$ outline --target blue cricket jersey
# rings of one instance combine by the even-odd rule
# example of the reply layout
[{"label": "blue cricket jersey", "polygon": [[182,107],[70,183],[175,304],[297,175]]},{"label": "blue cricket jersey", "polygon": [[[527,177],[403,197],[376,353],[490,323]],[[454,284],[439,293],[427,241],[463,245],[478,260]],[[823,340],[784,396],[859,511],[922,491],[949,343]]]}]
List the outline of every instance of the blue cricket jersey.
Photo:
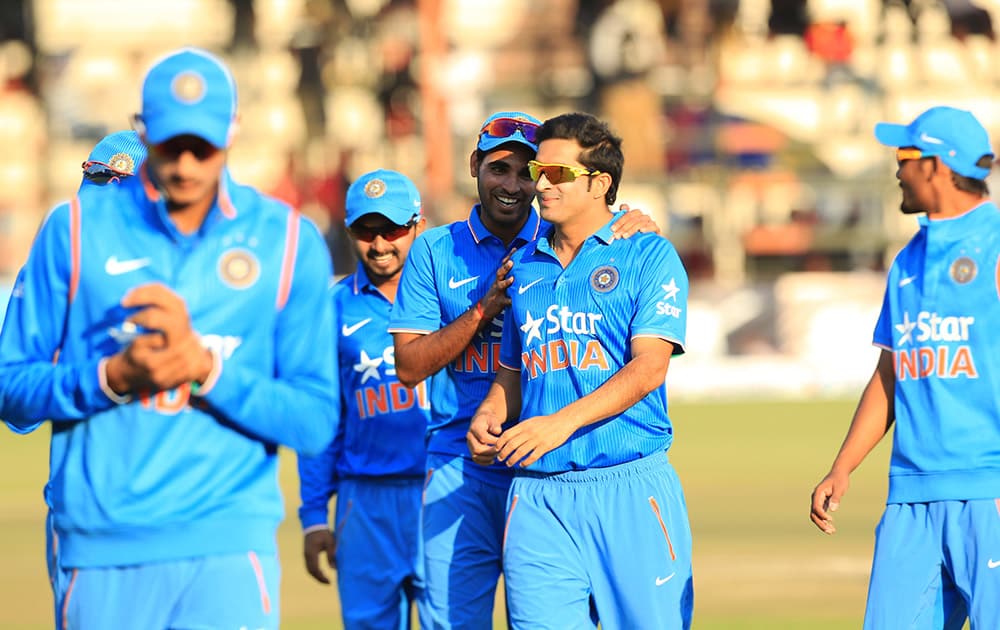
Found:
[{"label": "blue cricket jersey", "polygon": [[[577,255],[564,270],[551,245],[551,227],[535,244],[515,253],[514,284],[507,290],[512,300],[504,323],[501,365],[520,372],[522,404],[520,418],[551,414],[599,388],[631,359],[630,344],[632,337],[653,336],[675,343],[673,354],[682,354],[685,337],[688,287],[687,274],[673,245],[660,235],[640,233],[628,239],[613,239],[610,226],[614,219],[585,241]],[[667,411],[667,393],[665,383],[623,413],[580,429],[564,443],[527,468],[539,472],[561,472],[623,464],[670,447],[673,431]]]},{"label": "blue cricket jersey", "polygon": [[[336,429],[338,385],[333,356],[332,306],[326,293],[331,273],[329,253],[316,226],[285,205],[237,183],[224,170],[217,199],[201,228],[191,236],[180,233],[170,219],[163,199],[143,171],[114,187],[84,189],[71,203],[56,206],[46,218],[17,281],[0,338],[0,416],[16,432],[27,432],[51,418],[50,475],[45,492],[58,538],[61,566],[70,568],[123,566],[245,551],[276,553],[275,530],[284,513],[277,479],[277,444],[318,453],[332,440]],[[117,332],[127,314],[119,302],[131,288],[153,282],[163,283],[185,300],[193,326],[217,361],[211,377],[196,393],[188,384],[169,391],[120,398],[103,383],[103,361],[127,343]]]},{"label": "blue cricket jersey", "polygon": [[[431,333],[449,324],[468,310],[487,293],[495,278],[500,262],[510,249],[497,237],[487,230],[479,215],[481,208],[477,203],[467,219],[426,231],[415,240],[406,262],[389,322],[389,332]],[[428,452],[471,459],[466,442],[466,436],[471,418],[484,398],[494,378],[498,364],[503,321],[501,315],[483,329],[456,360],[446,367],[447,379],[433,385],[434,416],[429,427]],[[532,209],[527,221],[513,241],[511,247],[521,248],[535,239],[544,225],[536,210]],[[467,469],[478,475],[483,470],[507,471],[505,466],[497,464],[491,467],[471,466]]]},{"label": "blue cricket jersey", "polygon": [[430,419],[429,385],[435,377],[423,381],[414,388],[406,388],[396,377],[393,340],[386,328],[392,303],[370,282],[360,264],[356,272],[342,279],[332,290],[335,317],[334,328],[338,333],[336,344],[341,386],[340,421],[336,439],[323,454],[313,457],[299,456],[300,491],[302,502],[299,513],[303,528],[328,524],[328,501],[336,493],[339,480],[349,478],[410,477],[419,479],[424,476],[426,457],[425,435]]},{"label": "blue cricket jersey", "polygon": [[985,202],[962,216],[932,221],[921,215],[919,231],[896,257],[888,275],[885,297],[873,338],[874,344],[893,353],[895,372],[895,430],[889,476],[888,504],[995,498],[1000,495],[1000,321],[1000,210],[991,202]]}]

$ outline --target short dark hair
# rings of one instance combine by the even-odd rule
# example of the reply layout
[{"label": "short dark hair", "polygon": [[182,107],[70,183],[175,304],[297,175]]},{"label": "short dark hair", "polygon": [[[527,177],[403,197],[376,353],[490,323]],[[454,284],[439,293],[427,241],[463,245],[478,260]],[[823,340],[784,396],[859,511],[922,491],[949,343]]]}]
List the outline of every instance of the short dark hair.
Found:
[{"label": "short dark hair", "polygon": [[613,134],[607,124],[591,114],[576,112],[560,115],[546,120],[535,135],[539,146],[545,139],[563,139],[574,140],[580,145],[581,150],[578,161],[590,170],[596,170],[609,175],[612,181],[605,195],[605,203],[610,206],[615,202],[624,164],[624,158],[621,148],[622,139]]},{"label": "short dark hair", "polygon": [[[977,179],[957,174],[953,170],[952,175],[953,185],[959,190],[985,197],[989,195],[989,190],[987,182],[983,179]],[[994,159],[993,155],[988,154],[983,156],[976,162],[976,166],[982,168],[990,168]]]}]

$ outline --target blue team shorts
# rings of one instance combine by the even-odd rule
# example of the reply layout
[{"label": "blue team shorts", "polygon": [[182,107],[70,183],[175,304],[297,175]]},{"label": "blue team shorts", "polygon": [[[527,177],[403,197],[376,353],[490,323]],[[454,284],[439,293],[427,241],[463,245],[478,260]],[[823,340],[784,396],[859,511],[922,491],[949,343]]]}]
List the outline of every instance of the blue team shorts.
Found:
[{"label": "blue team shorts", "polygon": [[337,577],[344,627],[354,629],[404,629],[410,627],[410,607],[416,605],[421,613],[424,588],[422,554],[419,532],[421,494],[424,480],[419,477],[415,479],[342,479],[338,487],[335,523]]},{"label": "blue team shorts", "polygon": [[56,612],[55,627],[59,630],[82,628],[245,628],[255,630],[271,630],[279,628],[279,600],[280,570],[276,554],[258,554],[249,552],[124,567],[58,568],[54,582]]},{"label": "blue team shorts", "polygon": [[504,572],[511,627],[535,630],[596,628],[598,621],[607,629],[649,630],[689,629],[694,605],[691,557],[692,542],[685,501],[680,482],[665,453],[660,452],[635,461],[615,466],[547,475],[519,472],[511,486],[504,556]]},{"label": "blue team shorts", "polygon": [[972,628],[1000,628],[1000,499],[888,504],[876,531],[876,541],[864,625],[865,629],[959,630],[968,616]]},{"label": "blue team shorts", "polygon": [[465,468],[479,465],[460,457],[428,454],[428,469],[423,501],[422,534],[425,554],[427,623],[423,628],[436,630],[453,629],[480,630],[491,627],[496,590],[502,567],[502,541],[507,495],[511,477],[482,469],[469,471]]}]

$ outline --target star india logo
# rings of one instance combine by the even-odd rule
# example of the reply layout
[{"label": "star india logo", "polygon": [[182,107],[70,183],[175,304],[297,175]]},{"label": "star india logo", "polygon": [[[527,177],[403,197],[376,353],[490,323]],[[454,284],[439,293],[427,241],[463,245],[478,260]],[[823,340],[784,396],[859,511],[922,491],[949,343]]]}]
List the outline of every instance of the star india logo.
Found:
[{"label": "star india logo", "polygon": [[378,198],[385,194],[386,190],[386,185],[381,179],[374,179],[365,184],[364,192],[367,197],[373,199]]},{"label": "star india logo", "polygon": [[206,83],[204,78],[199,74],[188,70],[177,75],[173,80],[171,84],[171,89],[172,93],[177,100],[183,103],[190,105],[197,103],[204,98],[206,91]]}]

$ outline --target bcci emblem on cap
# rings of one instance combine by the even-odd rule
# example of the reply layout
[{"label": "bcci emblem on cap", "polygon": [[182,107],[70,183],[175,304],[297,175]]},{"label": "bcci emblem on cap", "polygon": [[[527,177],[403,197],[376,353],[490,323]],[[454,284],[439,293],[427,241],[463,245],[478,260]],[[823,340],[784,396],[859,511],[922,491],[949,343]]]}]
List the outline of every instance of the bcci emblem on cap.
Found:
[{"label": "bcci emblem on cap", "polygon": [[182,72],[175,77],[172,83],[171,88],[173,94],[178,101],[188,104],[194,104],[201,100],[205,94],[205,81],[202,76],[194,72]]}]

